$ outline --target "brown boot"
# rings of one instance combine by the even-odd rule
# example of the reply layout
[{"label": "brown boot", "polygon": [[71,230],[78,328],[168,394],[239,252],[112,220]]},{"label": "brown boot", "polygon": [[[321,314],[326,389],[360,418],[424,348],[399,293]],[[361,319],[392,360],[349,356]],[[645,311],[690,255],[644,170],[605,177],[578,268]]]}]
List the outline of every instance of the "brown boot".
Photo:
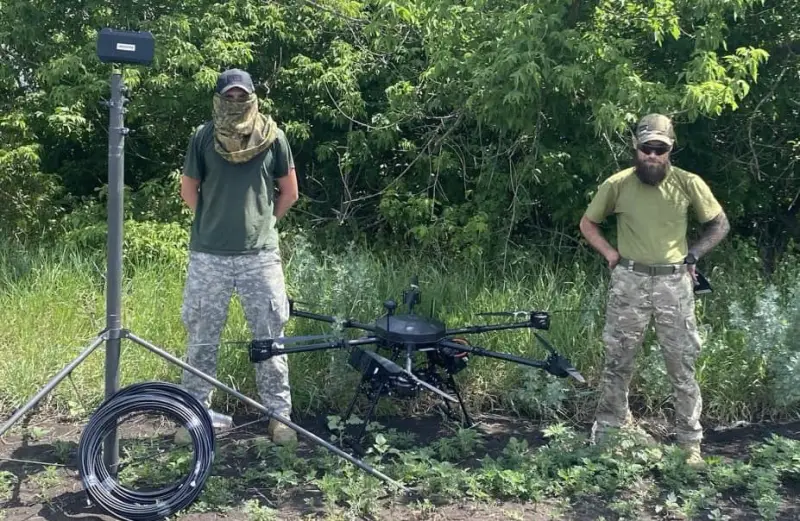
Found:
[{"label": "brown boot", "polygon": [[690,467],[697,468],[702,468],[705,466],[705,462],[702,456],[700,442],[688,442],[680,444],[681,448],[687,452],[687,457],[686,462]]},{"label": "brown boot", "polygon": [[289,427],[274,419],[271,419],[268,427],[268,433],[274,443],[278,445],[286,445],[297,442],[297,436],[295,431]]},{"label": "brown boot", "polygon": [[658,445],[658,444],[654,437],[650,434],[643,428],[639,425],[635,424],[627,427],[628,430],[640,444],[649,447],[654,447]]}]

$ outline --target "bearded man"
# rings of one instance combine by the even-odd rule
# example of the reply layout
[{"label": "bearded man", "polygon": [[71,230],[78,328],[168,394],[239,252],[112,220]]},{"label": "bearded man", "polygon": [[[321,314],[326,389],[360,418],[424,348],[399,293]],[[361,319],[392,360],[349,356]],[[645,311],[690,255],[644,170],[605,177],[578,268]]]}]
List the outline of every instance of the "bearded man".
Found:
[{"label": "bearded man", "polygon": [[[655,317],[655,328],[673,392],[676,440],[688,453],[688,463],[700,466],[703,462],[700,447],[703,433],[700,418],[703,403],[695,374],[695,363],[701,349],[701,340],[697,331],[693,288],[696,280],[696,263],[726,236],[730,228],[726,215],[707,184],[697,175],[671,165],[669,153],[675,144],[674,127],[667,116],[652,113],[641,119],[634,130],[635,166],[621,171],[603,181],[580,221],[580,230],[590,245],[606,259],[611,273],[603,339],[605,346],[605,364],[600,387],[600,396],[591,437],[597,444],[611,430],[633,426],[628,401],[628,391],[636,357],[651,319]],[[617,248],[612,247],[603,235],[598,225],[613,213],[617,218]],[[686,233],[690,206],[696,219],[705,226],[700,237],[689,248]]]},{"label": "bearded man", "polygon": [[[259,112],[257,95],[250,75],[243,70],[231,69],[219,75],[213,100],[213,118],[196,129],[187,148],[181,180],[181,197],[195,213],[191,229],[188,273],[183,296],[182,319],[188,331],[187,363],[210,376],[216,376],[218,346],[233,292],[237,294],[254,339],[280,338],[289,315],[289,305],[286,293],[276,224],[299,198],[293,155],[285,134],[270,117]],[[256,385],[263,404],[277,414],[288,419],[292,411],[288,366],[286,355],[273,357],[256,365]],[[208,407],[216,427],[226,423],[229,418],[210,410],[212,385],[185,370],[181,382],[186,389]],[[273,419],[267,430],[275,443],[284,444],[297,440],[292,429]],[[176,436],[176,441],[184,442],[190,438],[183,428]]]}]

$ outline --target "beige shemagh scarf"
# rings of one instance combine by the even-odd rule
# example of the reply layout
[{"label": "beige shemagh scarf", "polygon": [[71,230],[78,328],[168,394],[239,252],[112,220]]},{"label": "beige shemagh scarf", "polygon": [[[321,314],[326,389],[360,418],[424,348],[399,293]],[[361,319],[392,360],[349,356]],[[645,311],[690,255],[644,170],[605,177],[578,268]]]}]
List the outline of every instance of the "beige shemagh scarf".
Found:
[{"label": "beige shemagh scarf", "polygon": [[215,138],[215,149],[226,160],[233,163],[242,163],[248,161],[269,147],[277,137],[277,125],[271,117],[258,112],[258,100],[255,94],[251,94],[246,101],[234,101],[226,99],[219,94],[215,94],[213,100],[213,118]]}]

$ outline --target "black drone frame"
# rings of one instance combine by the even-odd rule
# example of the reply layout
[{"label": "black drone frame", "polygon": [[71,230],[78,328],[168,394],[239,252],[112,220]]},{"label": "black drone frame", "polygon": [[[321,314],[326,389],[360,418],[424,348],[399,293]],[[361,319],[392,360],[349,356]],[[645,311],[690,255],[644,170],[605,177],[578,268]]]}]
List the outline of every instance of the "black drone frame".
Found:
[{"label": "black drone frame", "polygon": [[[297,302],[290,300],[290,315],[338,325],[343,329],[359,330],[367,335],[355,339],[337,338],[327,341],[293,346],[289,345],[328,338],[332,335],[284,337],[277,339],[254,340],[250,344],[249,354],[251,362],[258,363],[278,355],[334,349],[350,349],[348,364],[363,375],[343,418],[345,424],[352,414],[359,397],[363,391],[370,399],[368,411],[355,442],[361,440],[382,395],[395,395],[401,397],[413,397],[421,388],[431,391],[443,399],[448,411],[452,416],[451,402],[460,404],[464,424],[473,425],[454,377],[467,366],[469,354],[504,360],[539,369],[561,378],[572,377],[582,383],[586,381],[569,360],[558,353],[547,339],[534,331],[535,336],[550,353],[545,360],[538,360],[490,350],[469,344],[462,336],[496,331],[528,328],[546,330],[550,329],[550,315],[544,311],[511,311],[482,313],[478,315],[496,315],[526,318],[510,323],[468,326],[450,329],[439,319],[417,315],[413,308],[421,302],[418,279],[414,276],[409,288],[403,291],[403,301],[408,314],[396,315],[398,304],[392,299],[382,303],[387,312],[371,325],[296,309]],[[426,354],[423,364],[415,364],[415,356],[417,352]],[[375,346],[374,352],[363,348],[371,345]],[[402,366],[397,360],[404,355]],[[381,350],[387,351],[387,356],[380,355]],[[454,393],[456,397],[451,396],[446,389]]]}]

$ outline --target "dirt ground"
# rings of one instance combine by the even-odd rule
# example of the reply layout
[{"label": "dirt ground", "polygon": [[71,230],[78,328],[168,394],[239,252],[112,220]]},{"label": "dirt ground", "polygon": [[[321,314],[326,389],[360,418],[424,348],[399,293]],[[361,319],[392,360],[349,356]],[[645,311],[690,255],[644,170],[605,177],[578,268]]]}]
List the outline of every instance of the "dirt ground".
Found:
[{"label": "dirt ground", "polygon": [[[79,519],[108,521],[112,519],[96,507],[89,507],[77,473],[76,453],[83,425],[39,417],[21,423],[0,441],[0,476],[5,471],[18,477],[7,489],[6,498],[0,493],[0,521],[26,521],[31,520],[64,521]],[[539,503],[497,503],[463,502],[436,506],[432,511],[421,508],[419,503],[395,501],[382,504],[378,518],[395,521],[420,519],[461,521],[472,520],[530,520],[535,521],[555,519],[582,521],[619,518],[602,504],[581,499],[566,507],[552,502]],[[704,455],[741,460],[747,455],[749,444],[767,439],[772,433],[800,441],[800,420],[793,423],[733,426],[723,429],[708,428],[705,434]],[[531,446],[539,446],[547,442],[536,424],[524,420],[495,416],[478,417],[487,442],[482,453],[496,455],[505,447],[512,436],[526,439]],[[324,519],[321,494],[317,491],[307,489],[293,494],[267,499],[270,506],[278,510],[277,519]],[[440,417],[432,417],[398,420],[380,419],[389,428],[415,432],[418,446],[445,435]],[[782,491],[784,499],[778,517],[779,521],[800,520],[800,483],[791,483]],[[728,498],[718,518],[736,521],[761,518],[754,510],[736,498]],[[210,521],[218,519],[243,520],[255,519],[239,509],[226,512],[209,512],[186,514],[180,518],[196,521]],[[246,438],[263,434],[266,424],[257,422],[235,431],[229,438],[222,437],[221,441]],[[325,417],[299,419],[300,424],[320,436],[324,433]],[[133,425],[130,429],[143,431],[152,427],[147,425]],[[228,467],[227,472],[241,473],[243,469]],[[131,433],[121,432],[121,440]]]}]

